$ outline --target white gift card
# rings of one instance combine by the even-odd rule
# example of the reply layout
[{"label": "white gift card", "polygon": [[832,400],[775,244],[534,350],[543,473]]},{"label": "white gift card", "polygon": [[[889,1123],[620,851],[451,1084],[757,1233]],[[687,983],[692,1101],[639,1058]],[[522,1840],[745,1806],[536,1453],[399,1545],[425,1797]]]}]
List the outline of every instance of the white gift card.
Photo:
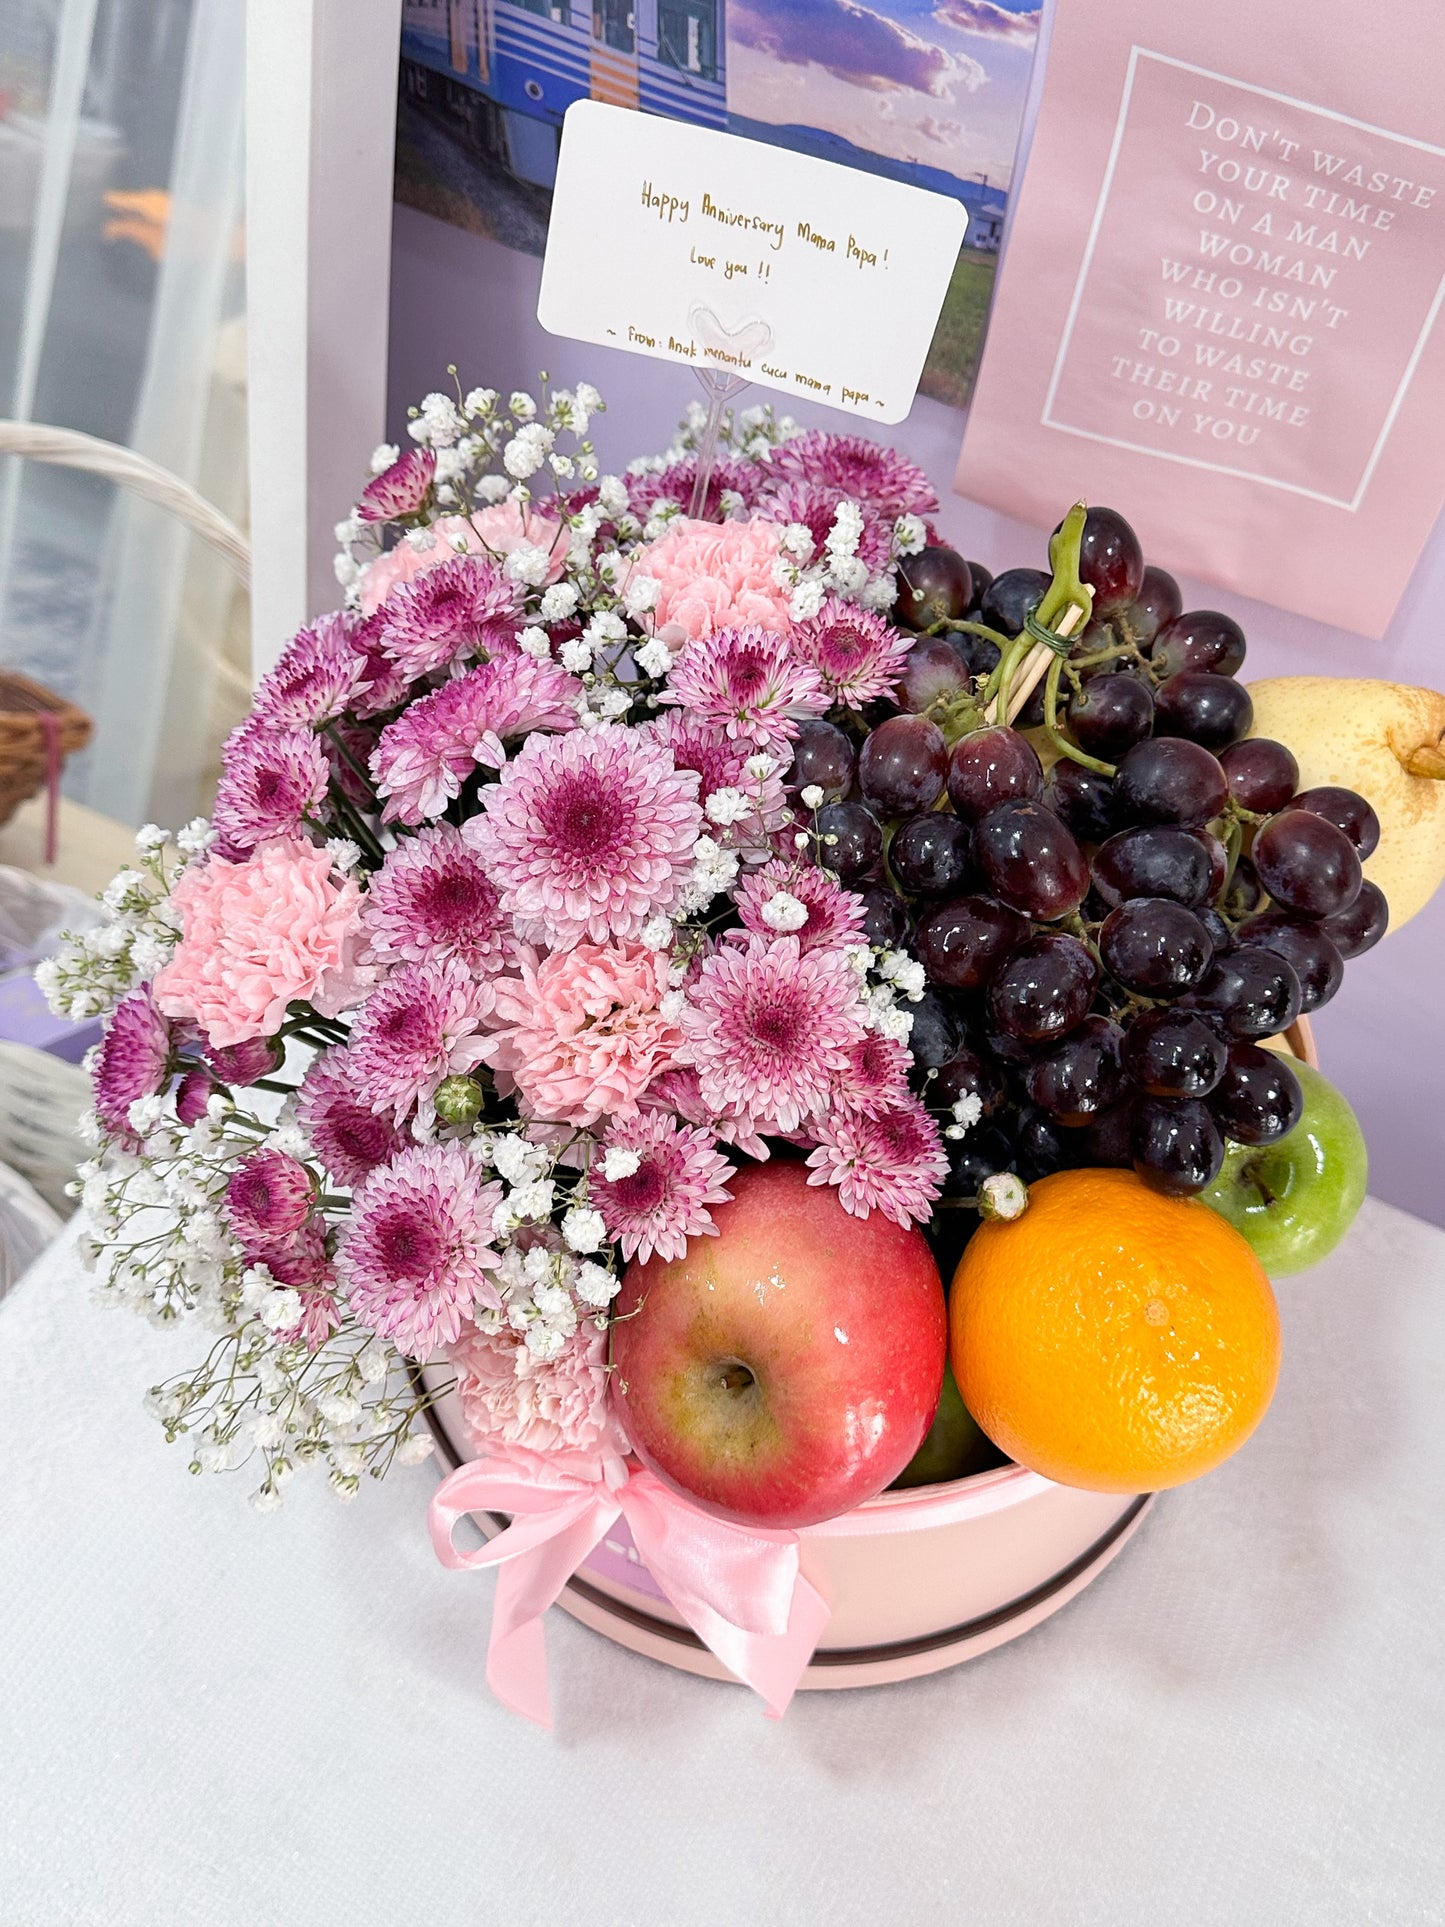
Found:
[{"label": "white gift card", "polygon": [[965,210],[951,198],[814,158],[700,127],[582,99],[566,113],[538,309],[538,321],[550,333],[726,373],[889,423],[903,420],[910,409],[964,233]]}]

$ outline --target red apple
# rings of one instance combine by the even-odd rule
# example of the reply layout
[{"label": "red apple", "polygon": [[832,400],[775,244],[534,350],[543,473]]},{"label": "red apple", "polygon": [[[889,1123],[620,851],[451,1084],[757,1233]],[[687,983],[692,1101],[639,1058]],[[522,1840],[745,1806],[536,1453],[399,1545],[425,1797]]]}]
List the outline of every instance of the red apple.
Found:
[{"label": "red apple", "polygon": [[736,1521],[777,1528],[802,1526],[836,1516],[886,1488],[913,1457],[930,1426],[941,1389],[946,1351],[945,1301],[936,1264],[920,1230],[899,1228],[876,1211],[864,1221],[847,1214],[832,1186],[810,1186],[802,1163],[782,1160],[745,1168],[732,1182],[733,1201],[714,1209],[718,1235],[693,1237],[680,1261],[633,1264],[625,1276],[612,1329],[613,1391],[636,1453],[659,1477],[707,1510]]}]

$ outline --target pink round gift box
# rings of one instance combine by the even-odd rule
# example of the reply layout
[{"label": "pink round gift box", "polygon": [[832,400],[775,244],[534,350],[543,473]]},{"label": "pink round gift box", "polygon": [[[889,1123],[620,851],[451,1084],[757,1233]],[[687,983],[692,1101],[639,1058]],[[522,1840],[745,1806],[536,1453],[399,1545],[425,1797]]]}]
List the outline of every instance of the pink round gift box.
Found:
[{"label": "pink round gift box", "polygon": [[[1049,1617],[1093,1580],[1128,1542],[1155,1496],[1106,1494],[1061,1486],[1015,1464],[946,1484],[888,1491],[839,1517],[799,1531],[802,1570],[829,1602],[833,1614],[800,1686],[805,1690],[874,1685],[940,1671],[1007,1642]],[[705,1677],[728,1681],[732,1677],[677,1614],[638,1555],[624,1521],[619,1520],[566,1586],[557,1603],[581,1622],[635,1652]],[[448,1393],[431,1414],[441,1454],[450,1467],[467,1457],[457,1399]],[[1317,1060],[1308,1023],[1303,1018],[1287,1036],[1294,1053],[1313,1065]],[[504,1528],[503,1516],[485,1514],[476,1523],[489,1538]]]}]

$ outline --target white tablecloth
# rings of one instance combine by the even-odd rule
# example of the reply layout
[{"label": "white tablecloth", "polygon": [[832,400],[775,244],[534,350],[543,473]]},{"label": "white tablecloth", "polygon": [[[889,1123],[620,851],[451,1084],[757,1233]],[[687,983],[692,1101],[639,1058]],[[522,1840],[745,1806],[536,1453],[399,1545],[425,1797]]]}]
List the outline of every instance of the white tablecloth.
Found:
[{"label": "white tablecloth", "polygon": [[548,1630],[558,1730],[548,1737],[492,1704],[481,1679],[491,1580],[441,1570],[423,1528],[432,1469],[401,1471],[345,1509],[299,1476],[281,1514],[261,1518],[246,1506],[244,1477],[196,1479],[139,1406],[142,1390],[187,1355],[191,1340],[94,1307],[64,1244],[0,1308],[0,1923],[17,1927],[377,1927],[423,1918],[496,1927],[732,1927],[872,1927],[1106,1927],[1439,1922],[1443,1917],[1442,1505],[1445,1493],[1445,1233],[1372,1202],[1341,1254],[1280,1290],[1286,1337],[1282,1388],[1260,1435],[1219,1474],[1166,1498],[1097,1585],[1038,1631],[958,1671],[899,1687],[800,1696],[779,1726],[748,1695],[634,1658],[554,1612]]}]

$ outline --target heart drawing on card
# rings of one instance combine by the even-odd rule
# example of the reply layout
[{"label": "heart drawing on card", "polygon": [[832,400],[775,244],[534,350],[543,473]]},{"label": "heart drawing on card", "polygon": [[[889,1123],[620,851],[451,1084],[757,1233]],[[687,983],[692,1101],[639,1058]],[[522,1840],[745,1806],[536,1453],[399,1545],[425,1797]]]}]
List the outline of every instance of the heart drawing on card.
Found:
[{"label": "heart drawing on card", "polygon": [[750,360],[766,352],[772,346],[773,334],[770,325],[755,317],[729,329],[709,306],[696,304],[689,310],[689,321],[693,331],[705,347],[717,354]]}]

